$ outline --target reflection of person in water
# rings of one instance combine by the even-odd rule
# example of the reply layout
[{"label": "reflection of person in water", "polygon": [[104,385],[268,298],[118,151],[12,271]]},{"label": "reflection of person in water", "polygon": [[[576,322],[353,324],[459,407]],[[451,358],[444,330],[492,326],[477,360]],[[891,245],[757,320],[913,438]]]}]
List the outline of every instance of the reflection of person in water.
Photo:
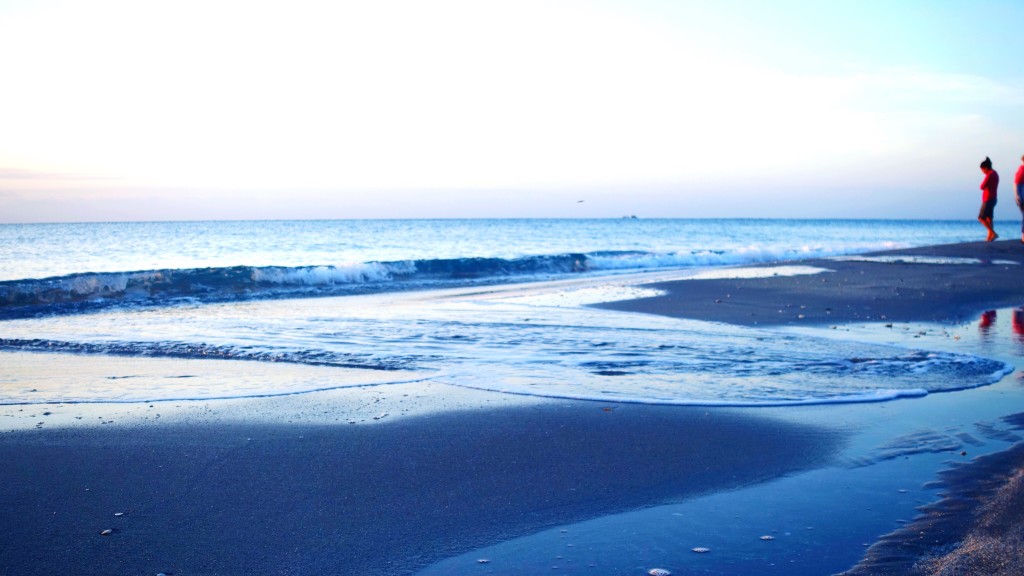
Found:
[{"label": "reflection of person in water", "polygon": [[979,328],[982,332],[987,333],[992,327],[996,320],[997,314],[996,310],[990,310],[982,313],[981,317],[979,321]]},{"label": "reflection of person in water", "polygon": [[[997,310],[989,310],[982,313],[978,321],[978,327],[980,335],[984,341],[990,340],[996,327],[997,315]],[[1013,339],[1021,345],[1024,345],[1024,306],[1011,310],[1011,327],[1013,334]],[[1024,381],[1024,373],[1019,377]]]}]

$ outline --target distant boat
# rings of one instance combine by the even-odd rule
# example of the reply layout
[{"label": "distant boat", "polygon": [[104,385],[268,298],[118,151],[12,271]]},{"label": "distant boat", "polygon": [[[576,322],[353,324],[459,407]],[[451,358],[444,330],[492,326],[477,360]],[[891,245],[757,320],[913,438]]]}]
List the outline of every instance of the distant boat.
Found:
[{"label": "distant boat", "polygon": [[632,220],[640,219],[635,215],[630,215],[628,216],[623,216],[622,219],[634,219]]}]

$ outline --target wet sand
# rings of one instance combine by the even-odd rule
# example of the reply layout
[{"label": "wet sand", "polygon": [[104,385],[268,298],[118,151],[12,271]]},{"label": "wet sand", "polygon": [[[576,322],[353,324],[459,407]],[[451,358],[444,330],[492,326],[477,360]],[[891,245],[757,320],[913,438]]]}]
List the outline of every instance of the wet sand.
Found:
[{"label": "wet sand", "polygon": [[647,286],[665,291],[666,295],[597,305],[604,308],[750,326],[822,325],[869,321],[892,322],[922,321],[948,323],[976,317],[983,310],[1024,305],[1024,245],[1017,240],[944,245],[873,253],[865,256],[880,257],[907,256],[934,258],[962,258],[979,260],[976,264],[955,263],[939,264],[822,259],[809,260],[766,267],[784,269],[795,264],[830,270],[821,274],[742,279],[679,280]]},{"label": "wet sand", "polygon": [[[193,411],[188,418],[170,414],[159,420],[129,420],[108,425],[21,429],[0,433],[0,574],[74,573],[85,574],[408,574],[432,562],[547,528],[756,483],[831,463],[843,445],[843,434],[821,426],[795,424],[762,411],[547,401],[534,404],[487,404],[351,424],[228,419]],[[835,271],[816,275],[742,280],[687,280],[659,285],[668,295],[605,305],[609,308],[748,325],[831,324],[846,321],[956,321],[990,308],[1024,305],[1024,268],[1011,262],[1024,262],[1024,247],[1015,241],[931,247],[888,254],[982,259],[979,264],[919,264],[818,260],[802,263]],[[997,486],[1001,510],[1024,510],[1020,492],[1003,491],[1009,480]],[[272,413],[291,399],[263,398],[245,403],[255,413]],[[1002,464],[1007,480],[1024,467],[1020,449]],[[351,407],[341,398],[314,402],[318,411]],[[967,540],[953,538],[943,549],[948,553]],[[989,466],[969,478],[988,478]],[[1019,532],[1020,517],[1007,524]],[[975,548],[959,546],[968,557]],[[973,514],[984,502],[966,508]]]},{"label": "wet sand", "polygon": [[[597,305],[604,308],[750,326],[835,325],[847,322],[935,322],[952,325],[980,315],[985,310],[1024,306],[1024,245],[1015,240],[935,246],[871,253],[863,260],[816,259],[786,264],[822,268],[830,271],[812,275],[738,279],[684,280],[648,285],[666,292],[661,296]],[[922,508],[922,516],[903,529],[888,535],[871,547],[861,564],[843,575],[853,576],[882,575],[960,576],[965,575],[1024,575],[1024,444],[1017,444],[1008,450],[976,459],[973,463],[944,472],[938,485],[945,489],[943,500]],[[1024,417],[1017,414],[1015,424],[1024,426]],[[913,256],[925,259],[915,264]],[[952,259],[971,259],[972,263]]]},{"label": "wet sand", "polygon": [[241,424],[156,424],[28,430],[0,434],[0,574],[300,574],[408,574],[435,561],[479,547],[567,523],[759,482],[827,462],[840,447],[841,437],[823,428],[784,423],[739,412],[582,402],[559,402],[530,406],[448,412],[359,425]]},{"label": "wet sand", "polygon": [[[970,462],[943,471],[935,485],[943,491],[943,499],[922,508],[922,515],[904,528],[886,536],[869,549],[861,563],[841,576],[958,576],[962,575],[1015,576],[1024,574],[1024,443],[1017,443],[1008,450],[980,457]],[[1024,413],[1006,418],[1018,429],[1024,429]]]}]

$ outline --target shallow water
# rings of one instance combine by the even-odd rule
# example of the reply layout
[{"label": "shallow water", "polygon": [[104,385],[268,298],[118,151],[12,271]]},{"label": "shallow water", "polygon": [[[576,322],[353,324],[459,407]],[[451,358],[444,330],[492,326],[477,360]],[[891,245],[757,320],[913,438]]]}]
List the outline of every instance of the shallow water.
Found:
[{"label": "shallow water", "polygon": [[869,251],[969,240],[975,237],[974,224],[960,221],[788,220],[755,220],[611,219],[607,220],[432,220],[197,222],[0,225],[0,319],[70,314],[114,307],[158,307],[186,303],[349,295],[607,275],[667,269],[715,267],[851,254]]},{"label": "shallow water", "polygon": [[[766,272],[755,267],[725,268],[723,264],[766,262],[971,238],[975,225],[962,222],[734,220],[486,220],[137,223],[0,225],[0,351],[117,355],[130,358],[222,359],[368,370],[338,376],[340,386],[376,381],[373,371],[408,371],[440,383],[532,396],[662,404],[762,405],[881,401],[990,384],[1008,370],[1004,364],[972,355],[825,340],[815,335],[790,334],[581,308],[581,304],[650,295],[635,286],[642,281],[695,273],[699,277],[752,277]],[[17,371],[0,387],[0,403],[201,399],[295,393],[323,388],[318,378],[272,378],[239,386],[209,377],[188,381],[115,379],[80,390],[20,382]],[[813,274],[821,268],[773,267],[770,274]],[[550,283],[524,283],[542,277]]]},{"label": "shallow water", "polygon": [[[938,499],[937,489],[925,485],[947,466],[1004,449],[1022,439],[1002,417],[1020,412],[1024,402],[1024,380],[1015,372],[993,386],[886,403],[756,409],[752,413],[829,427],[848,435],[848,445],[831,465],[747,488],[563,526],[447,559],[417,573],[424,576],[454,573],[506,574],[537,573],[580,574],[644,574],[653,568],[667,569],[674,574],[724,575],[749,574],[812,576],[838,573],[853,567],[876,539],[903,526],[918,515],[917,508]],[[966,325],[949,327],[924,324],[887,326],[883,324],[854,325],[840,334],[827,330],[802,328],[785,332],[818,333],[827,338],[849,338],[869,342],[910,342],[940,350],[982,354],[1014,364],[1024,359],[1024,333],[1013,321],[1016,310],[1008,309]],[[695,547],[709,548],[706,554],[693,553]]]},{"label": "shallow water", "polygon": [[[722,406],[758,406],[881,401],[986,385],[997,381],[1010,369],[1006,364],[975,355],[882,345],[579,307],[579,302],[621,297],[637,289],[606,280],[596,284],[508,287],[487,292],[462,290],[336,298],[295,299],[131,309],[0,322],[0,347],[9,351],[105,354],[143,358],[215,359],[341,368],[334,386],[355,386],[382,381],[379,372],[398,371],[440,383],[520,395],[619,402]],[[296,393],[330,387],[322,377],[246,378],[244,383],[215,377],[209,374],[187,379],[129,379],[114,374],[101,383],[74,390],[57,379],[28,382],[29,368],[9,374],[0,391],[0,403],[127,401],[222,398]],[[39,355],[11,357],[10,362],[42,361]]]}]

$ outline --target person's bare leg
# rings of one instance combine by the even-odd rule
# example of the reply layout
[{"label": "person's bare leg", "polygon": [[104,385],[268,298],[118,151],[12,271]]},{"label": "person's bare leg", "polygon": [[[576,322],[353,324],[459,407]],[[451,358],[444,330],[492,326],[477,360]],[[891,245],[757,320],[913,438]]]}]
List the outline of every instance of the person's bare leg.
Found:
[{"label": "person's bare leg", "polygon": [[[979,222],[985,227],[988,232],[986,240],[990,242],[999,236],[995,232],[992,224],[992,220],[988,218],[978,218]],[[1024,233],[1021,234],[1024,236]]]}]

